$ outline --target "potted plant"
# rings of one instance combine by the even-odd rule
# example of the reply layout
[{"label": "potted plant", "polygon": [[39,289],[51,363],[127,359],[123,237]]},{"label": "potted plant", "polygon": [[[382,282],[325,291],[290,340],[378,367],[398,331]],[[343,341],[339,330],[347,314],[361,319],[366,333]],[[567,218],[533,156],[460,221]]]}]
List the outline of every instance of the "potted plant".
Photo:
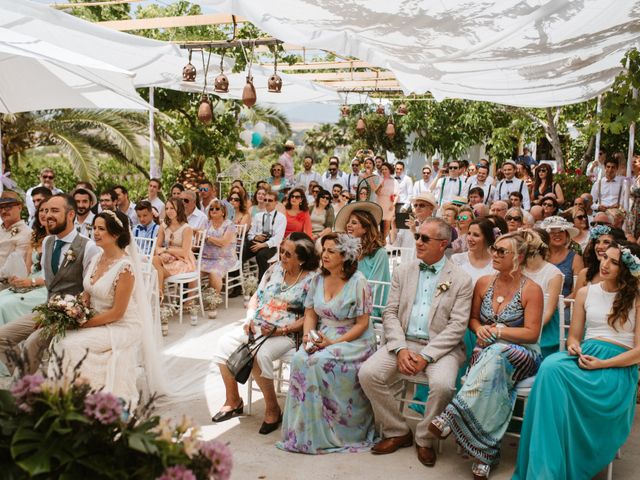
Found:
[{"label": "potted plant", "polygon": [[205,306],[206,310],[208,310],[208,316],[211,320],[217,318],[217,311],[218,307],[222,304],[222,296],[213,288],[211,287],[206,289],[203,293],[203,299]]}]

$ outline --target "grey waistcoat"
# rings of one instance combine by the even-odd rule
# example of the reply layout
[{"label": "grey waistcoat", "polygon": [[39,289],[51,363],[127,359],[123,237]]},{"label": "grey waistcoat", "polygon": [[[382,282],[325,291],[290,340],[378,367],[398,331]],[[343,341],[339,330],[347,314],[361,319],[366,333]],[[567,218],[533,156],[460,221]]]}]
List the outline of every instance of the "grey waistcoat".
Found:
[{"label": "grey waistcoat", "polygon": [[54,275],[51,266],[51,262],[55,240],[54,236],[47,238],[45,243],[46,257],[46,263],[43,265],[45,282],[48,294],[48,299],[55,294],[67,294],[76,295],[83,291],[83,264],[85,249],[88,239],[80,235],[76,235],[68,251],[73,251],[75,254],[75,259],[69,262],[63,254],[63,259],[57,274]]}]

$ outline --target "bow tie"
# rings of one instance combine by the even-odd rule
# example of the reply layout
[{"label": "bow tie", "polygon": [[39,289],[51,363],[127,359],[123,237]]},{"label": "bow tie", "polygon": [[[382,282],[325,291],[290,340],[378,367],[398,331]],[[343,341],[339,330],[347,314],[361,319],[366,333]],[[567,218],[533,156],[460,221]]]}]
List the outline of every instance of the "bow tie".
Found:
[{"label": "bow tie", "polygon": [[513,183],[513,180],[506,180],[504,181],[508,184]]},{"label": "bow tie", "polygon": [[451,182],[454,182],[458,179],[453,178],[449,178],[450,183]]},{"label": "bow tie", "polygon": [[402,177],[398,176],[393,177],[397,180],[401,180],[401,178]]},{"label": "bow tie", "polygon": [[146,226],[145,226],[141,224],[138,225],[139,230],[146,231],[151,227],[151,224]]},{"label": "bow tie", "polygon": [[423,262],[422,261],[419,265],[420,272],[421,271],[429,271],[433,273],[437,272],[436,271],[436,268],[432,265],[427,264]]}]

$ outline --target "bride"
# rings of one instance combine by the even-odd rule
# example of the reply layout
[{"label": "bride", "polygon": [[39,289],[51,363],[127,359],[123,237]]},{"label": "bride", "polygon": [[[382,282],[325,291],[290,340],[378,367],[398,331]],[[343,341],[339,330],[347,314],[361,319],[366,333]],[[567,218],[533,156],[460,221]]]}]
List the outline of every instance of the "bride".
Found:
[{"label": "bride", "polygon": [[150,387],[154,392],[161,389],[154,381],[159,376],[153,371],[159,364],[152,358],[157,352],[154,340],[159,334],[160,328],[153,329],[153,321],[135,248],[132,244],[128,218],[123,213],[104,210],[95,217],[93,228],[94,242],[103,250],[92,259],[83,282],[85,302],[95,310],[95,315],[78,330],[68,331],[64,337],[54,340],[51,346],[57,354],[63,358],[65,373],[85,357],[80,368],[80,375],[88,380],[93,388],[103,388],[126,401],[135,404],[139,397],[136,381],[136,368],[138,364],[138,348],[142,347],[145,368]]}]

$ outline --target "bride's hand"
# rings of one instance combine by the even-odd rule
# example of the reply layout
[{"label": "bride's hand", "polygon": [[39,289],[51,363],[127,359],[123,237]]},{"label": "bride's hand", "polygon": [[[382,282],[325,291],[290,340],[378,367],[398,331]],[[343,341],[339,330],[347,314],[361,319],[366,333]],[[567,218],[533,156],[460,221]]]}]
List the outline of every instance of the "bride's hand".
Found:
[{"label": "bride's hand", "polygon": [[81,300],[83,304],[87,307],[90,307],[90,295],[88,292],[84,291],[81,295]]}]

